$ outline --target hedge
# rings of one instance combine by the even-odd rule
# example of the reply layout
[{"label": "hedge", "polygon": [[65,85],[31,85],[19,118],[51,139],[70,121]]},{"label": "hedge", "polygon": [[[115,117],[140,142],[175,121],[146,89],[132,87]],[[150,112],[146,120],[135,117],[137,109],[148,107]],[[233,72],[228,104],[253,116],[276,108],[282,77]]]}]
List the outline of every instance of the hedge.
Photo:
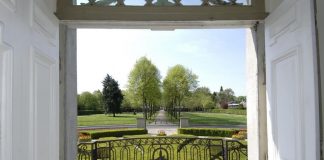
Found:
[{"label": "hedge", "polygon": [[231,114],[242,115],[246,115],[246,109],[214,109],[210,112],[216,113],[220,113]]},{"label": "hedge", "polygon": [[78,110],[78,115],[86,115],[99,114],[103,114],[104,112],[105,111],[95,110]]},{"label": "hedge", "polygon": [[146,134],[149,132],[145,129],[117,129],[113,130],[99,130],[90,131],[92,130],[87,131],[83,131],[79,133],[86,133],[90,134],[92,140],[93,139],[98,139],[104,137],[121,137],[127,135],[141,135]]},{"label": "hedge", "polygon": [[231,136],[241,131],[238,129],[231,129],[213,128],[179,128],[178,130],[178,134],[185,134],[197,136],[207,136],[224,137],[233,137]]}]

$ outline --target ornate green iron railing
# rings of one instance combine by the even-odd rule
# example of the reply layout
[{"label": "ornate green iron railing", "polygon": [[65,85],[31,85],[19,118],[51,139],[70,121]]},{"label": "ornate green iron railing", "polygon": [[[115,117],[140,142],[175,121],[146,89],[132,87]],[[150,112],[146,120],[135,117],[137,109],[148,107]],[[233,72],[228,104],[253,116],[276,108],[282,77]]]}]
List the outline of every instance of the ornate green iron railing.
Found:
[{"label": "ornate green iron railing", "polygon": [[247,1],[245,0],[189,0],[191,1],[185,0],[135,0],[137,1],[131,0],[77,0],[77,4],[81,5],[85,5],[108,6],[130,6],[134,5],[141,6],[184,6],[188,5],[195,6],[219,6],[224,5],[222,6],[229,5],[248,5]]},{"label": "ornate green iron railing", "polygon": [[236,140],[226,140],[225,145],[225,151],[226,151],[225,155],[225,159],[228,160],[243,160],[247,159],[248,155],[247,148],[247,146],[243,144]]},{"label": "ornate green iron railing", "polygon": [[77,160],[243,160],[247,159],[247,146],[235,140],[229,140],[209,138],[194,138],[172,137],[150,137],[146,138],[127,138],[114,140],[104,141],[86,142],[78,144],[78,151]]}]

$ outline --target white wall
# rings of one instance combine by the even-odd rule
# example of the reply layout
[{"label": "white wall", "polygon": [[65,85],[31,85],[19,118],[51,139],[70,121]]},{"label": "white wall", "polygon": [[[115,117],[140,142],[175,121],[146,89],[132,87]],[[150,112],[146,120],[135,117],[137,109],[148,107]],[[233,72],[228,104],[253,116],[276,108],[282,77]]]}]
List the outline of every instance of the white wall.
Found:
[{"label": "white wall", "polygon": [[58,20],[54,15],[56,4],[56,0],[0,0],[0,72],[1,76],[0,85],[1,105],[0,109],[1,117],[1,138],[0,159],[12,160],[17,160],[58,159],[58,99],[58,69],[59,65],[58,48]]}]

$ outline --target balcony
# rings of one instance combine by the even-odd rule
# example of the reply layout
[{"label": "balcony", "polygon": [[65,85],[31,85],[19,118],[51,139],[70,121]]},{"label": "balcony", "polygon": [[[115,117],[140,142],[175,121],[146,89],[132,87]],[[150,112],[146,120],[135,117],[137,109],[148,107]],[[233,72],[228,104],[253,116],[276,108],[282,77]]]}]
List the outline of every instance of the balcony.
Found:
[{"label": "balcony", "polygon": [[86,142],[78,144],[78,160],[148,160],[247,160],[247,146],[236,140],[231,140],[211,138],[195,138],[173,137],[148,137],[146,138],[126,138],[114,140],[104,141]]}]

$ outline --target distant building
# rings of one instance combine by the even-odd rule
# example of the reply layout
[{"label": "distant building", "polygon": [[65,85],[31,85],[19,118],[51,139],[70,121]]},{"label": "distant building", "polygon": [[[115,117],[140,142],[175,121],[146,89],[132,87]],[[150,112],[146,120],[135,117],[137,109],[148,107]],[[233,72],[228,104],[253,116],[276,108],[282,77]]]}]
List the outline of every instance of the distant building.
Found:
[{"label": "distant building", "polygon": [[231,109],[239,108],[240,104],[236,103],[229,103],[228,106],[228,108],[233,108]]}]

